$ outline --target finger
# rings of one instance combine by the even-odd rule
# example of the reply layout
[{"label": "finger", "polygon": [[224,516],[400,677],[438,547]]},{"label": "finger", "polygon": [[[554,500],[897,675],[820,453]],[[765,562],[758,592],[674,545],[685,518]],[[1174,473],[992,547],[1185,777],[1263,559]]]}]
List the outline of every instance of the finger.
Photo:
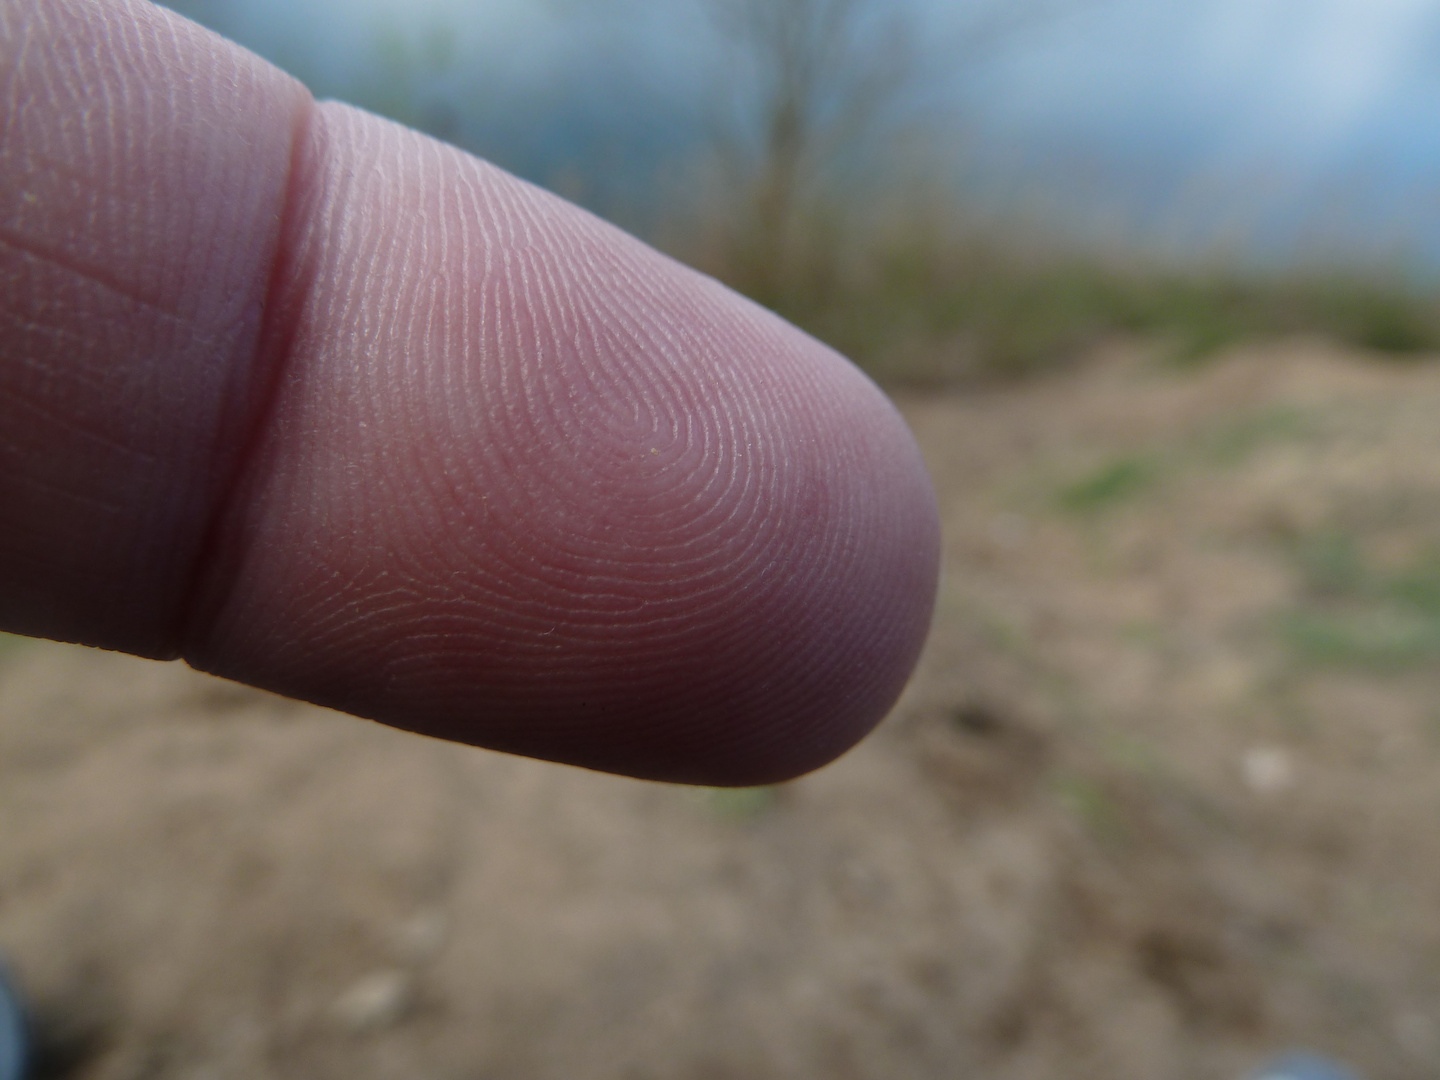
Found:
[{"label": "finger", "polygon": [[227,495],[270,372],[258,348],[295,146],[307,129],[311,102],[301,85],[245,53],[146,3],[75,0],[0,0],[0,527],[0,600],[7,625],[20,632],[80,640],[154,656],[175,655],[179,617],[209,522]]},{"label": "finger", "polygon": [[[0,522],[7,618],[22,629],[160,655],[184,655],[200,668],[427,734],[635,775],[709,783],[757,783],[800,773],[841,753],[882,717],[902,688],[927,629],[939,553],[934,500],[913,442],[892,407],[852,366],[779,320],[571,206],[444,145],[342,105],[312,105],[295,84],[246,54],[153,7],[54,0],[6,7],[7,164],[22,160],[35,201],[6,208],[2,267],[20,301],[3,317],[38,328],[3,354],[6,399],[23,422],[4,443],[27,506],[23,523]],[[66,101],[41,91],[90,83]]]}]

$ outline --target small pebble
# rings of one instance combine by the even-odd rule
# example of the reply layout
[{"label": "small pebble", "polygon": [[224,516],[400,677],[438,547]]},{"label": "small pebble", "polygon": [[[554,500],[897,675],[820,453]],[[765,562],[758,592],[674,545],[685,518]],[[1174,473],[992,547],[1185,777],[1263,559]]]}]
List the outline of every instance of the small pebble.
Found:
[{"label": "small pebble", "polygon": [[381,970],[369,974],[353,984],[334,1001],[330,1011],[332,1017],[341,1026],[353,1033],[371,1032],[392,1026],[404,1018],[413,1004],[414,990],[411,978],[406,972],[395,970]]},{"label": "small pebble", "polygon": [[414,963],[422,962],[433,958],[441,949],[448,935],[448,921],[444,913],[434,910],[420,912],[396,927],[395,944],[402,960]]},{"label": "small pebble", "polygon": [[1420,1012],[1407,1012],[1397,1017],[1394,1022],[1395,1036],[1402,1048],[1413,1057],[1420,1060],[1429,1060],[1434,1058],[1440,1050],[1440,1021]]},{"label": "small pebble", "polygon": [[1254,792],[1261,795],[1279,794],[1293,786],[1295,779],[1295,768],[1292,756],[1283,748],[1272,746],[1257,746],[1249,749],[1243,754],[1241,762],[1242,773],[1246,784]]}]

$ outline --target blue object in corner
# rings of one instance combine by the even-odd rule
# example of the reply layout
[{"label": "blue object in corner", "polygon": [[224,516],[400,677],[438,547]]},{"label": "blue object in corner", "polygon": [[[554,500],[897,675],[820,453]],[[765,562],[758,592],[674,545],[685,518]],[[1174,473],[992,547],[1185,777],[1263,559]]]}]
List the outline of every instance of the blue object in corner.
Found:
[{"label": "blue object in corner", "polygon": [[0,965],[0,1080],[24,1080],[27,1070],[28,1049],[24,1014],[18,998],[4,968]]},{"label": "blue object in corner", "polygon": [[1360,1080],[1357,1074],[1347,1068],[1320,1056],[1305,1052],[1290,1053],[1272,1062],[1254,1074],[1253,1080]]}]

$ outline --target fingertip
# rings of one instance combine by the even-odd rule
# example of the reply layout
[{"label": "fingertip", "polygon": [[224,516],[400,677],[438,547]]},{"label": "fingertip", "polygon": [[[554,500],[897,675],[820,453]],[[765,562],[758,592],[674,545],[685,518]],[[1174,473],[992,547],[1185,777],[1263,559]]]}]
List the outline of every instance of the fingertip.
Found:
[{"label": "fingertip", "polygon": [[938,568],[938,531],[933,495],[913,440],[893,407],[855,367],[767,312],[570,205],[459,152],[346,106],[320,105],[315,138],[324,148],[293,246],[301,273],[286,285],[297,320],[265,429],[226,517],[206,591],[211,600],[186,653],[198,666],[409,729],[512,752],[652,778],[716,784],[764,783],[809,770],[841,753],[878,722],[900,692],[926,634]]}]

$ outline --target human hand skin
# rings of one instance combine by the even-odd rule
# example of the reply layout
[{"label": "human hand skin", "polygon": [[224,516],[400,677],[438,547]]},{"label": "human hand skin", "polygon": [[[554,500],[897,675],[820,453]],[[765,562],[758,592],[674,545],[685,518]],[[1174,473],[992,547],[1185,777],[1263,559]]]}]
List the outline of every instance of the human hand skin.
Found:
[{"label": "human hand skin", "polygon": [[912,438],[892,406],[852,365],[775,317],[572,206],[451,147],[339,103],[315,103],[299,83],[240,48],[143,0],[0,0],[0,628],[166,659],[428,735],[640,777],[710,784],[771,783],[818,767],[853,745],[893,706],[927,633],[938,572],[939,532],[934,496]]}]

